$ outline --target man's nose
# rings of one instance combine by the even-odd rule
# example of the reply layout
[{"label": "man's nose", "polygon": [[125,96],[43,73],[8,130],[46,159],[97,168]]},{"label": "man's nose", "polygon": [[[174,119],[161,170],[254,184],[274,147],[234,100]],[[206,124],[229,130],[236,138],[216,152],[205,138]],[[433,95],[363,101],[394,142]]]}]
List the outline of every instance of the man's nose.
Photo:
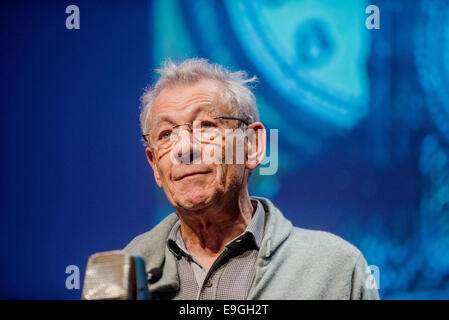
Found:
[{"label": "man's nose", "polygon": [[192,130],[182,130],[178,135],[178,140],[174,147],[172,151],[177,161],[181,163],[193,163],[197,159],[201,159],[201,147],[200,143],[193,138]]}]

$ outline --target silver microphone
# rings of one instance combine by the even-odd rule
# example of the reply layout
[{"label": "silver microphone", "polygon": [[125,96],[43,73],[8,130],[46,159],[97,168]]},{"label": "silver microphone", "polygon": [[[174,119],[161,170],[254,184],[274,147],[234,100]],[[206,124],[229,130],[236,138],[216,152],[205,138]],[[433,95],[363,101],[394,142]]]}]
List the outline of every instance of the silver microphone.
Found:
[{"label": "silver microphone", "polygon": [[148,278],[145,269],[145,264],[142,258],[137,256],[132,256],[121,250],[113,250],[94,254],[89,257],[86,269],[81,300],[150,300],[151,296],[148,290]]}]

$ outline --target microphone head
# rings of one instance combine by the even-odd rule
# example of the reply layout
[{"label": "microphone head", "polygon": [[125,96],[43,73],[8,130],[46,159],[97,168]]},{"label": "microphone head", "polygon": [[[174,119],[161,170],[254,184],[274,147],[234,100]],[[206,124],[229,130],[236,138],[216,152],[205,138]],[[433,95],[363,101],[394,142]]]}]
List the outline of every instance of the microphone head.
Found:
[{"label": "microphone head", "polygon": [[[136,259],[125,252],[121,250],[110,251],[97,253],[90,256],[87,264],[82,293],[82,300],[133,300],[137,298],[136,278]],[[137,269],[141,271],[141,263],[144,262],[139,260],[140,267]]]}]

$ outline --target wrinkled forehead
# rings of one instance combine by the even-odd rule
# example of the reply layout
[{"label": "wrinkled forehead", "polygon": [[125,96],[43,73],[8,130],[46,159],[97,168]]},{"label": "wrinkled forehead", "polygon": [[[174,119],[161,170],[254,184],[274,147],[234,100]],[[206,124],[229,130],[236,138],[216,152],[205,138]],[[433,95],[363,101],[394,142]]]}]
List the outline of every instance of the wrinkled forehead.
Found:
[{"label": "wrinkled forehead", "polygon": [[228,108],[224,104],[221,98],[223,88],[221,84],[213,80],[205,79],[190,85],[178,85],[165,88],[159,93],[154,102],[151,113],[151,122],[152,126],[156,125],[160,122],[169,119],[179,119],[181,120],[194,117],[200,114],[220,115],[228,113]]}]

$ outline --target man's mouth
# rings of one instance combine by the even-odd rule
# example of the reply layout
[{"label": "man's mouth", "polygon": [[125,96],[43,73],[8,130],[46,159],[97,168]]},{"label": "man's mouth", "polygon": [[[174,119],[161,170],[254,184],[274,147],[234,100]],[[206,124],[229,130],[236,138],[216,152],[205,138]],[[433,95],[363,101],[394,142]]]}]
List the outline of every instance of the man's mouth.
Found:
[{"label": "man's mouth", "polygon": [[187,178],[194,177],[200,175],[202,175],[207,174],[211,172],[209,169],[208,171],[204,171],[192,172],[182,174],[176,177],[174,180],[177,181]]}]

